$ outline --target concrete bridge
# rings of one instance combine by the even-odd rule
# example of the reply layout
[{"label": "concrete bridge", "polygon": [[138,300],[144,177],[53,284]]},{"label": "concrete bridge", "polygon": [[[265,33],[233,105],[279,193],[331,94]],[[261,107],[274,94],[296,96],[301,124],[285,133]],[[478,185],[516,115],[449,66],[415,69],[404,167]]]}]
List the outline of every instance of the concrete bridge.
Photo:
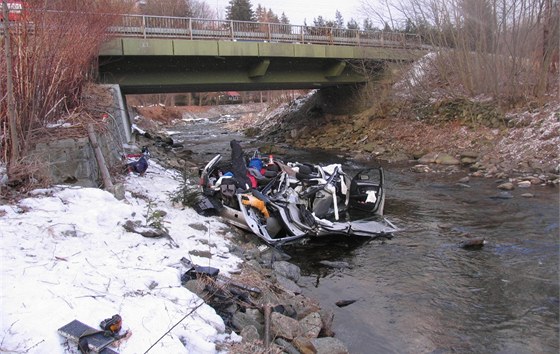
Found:
[{"label": "concrete bridge", "polygon": [[99,72],[102,83],[119,84],[123,94],[196,92],[235,90],[239,91],[318,88],[365,83],[368,79],[363,68],[382,70],[384,62],[415,60],[426,52],[417,36],[398,33],[376,32],[267,23],[134,15],[123,15],[111,30],[115,37],[102,47],[99,56]]}]

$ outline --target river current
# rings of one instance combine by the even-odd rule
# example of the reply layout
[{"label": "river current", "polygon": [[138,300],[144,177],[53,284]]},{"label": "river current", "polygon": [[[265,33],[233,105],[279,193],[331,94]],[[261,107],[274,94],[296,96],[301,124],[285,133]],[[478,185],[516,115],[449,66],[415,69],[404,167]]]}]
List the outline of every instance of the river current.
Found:
[{"label": "river current", "polygon": [[[505,198],[497,188],[496,179],[471,178],[468,184],[457,183],[468,171],[453,174],[415,173],[410,170],[412,163],[397,164],[384,164],[387,195],[384,215],[402,230],[391,239],[356,242],[332,241],[285,247],[284,251],[292,257],[290,261],[302,268],[302,277],[298,283],[306,295],[318,299],[322,307],[335,312],[334,331],[353,353],[559,353],[559,187],[533,186],[527,189],[516,188]],[[235,138],[247,145],[255,142],[227,131],[221,123],[225,117],[211,119],[176,128],[175,140],[194,152],[193,159],[201,163],[219,153],[229,158],[229,141]],[[346,172],[365,166],[345,158],[321,151],[303,151],[289,150],[289,155],[280,158],[309,162],[326,163],[342,163]],[[486,239],[487,244],[480,250],[469,250],[459,247],[460,242],[473,237]],[[350,267],[335,269],[318,264],[322,260],[346,262]],[[351,305],[339,308],[334,304],[340,300],[357,300]],[[521,197],[522,193],[532,193],[534,198]]]}]

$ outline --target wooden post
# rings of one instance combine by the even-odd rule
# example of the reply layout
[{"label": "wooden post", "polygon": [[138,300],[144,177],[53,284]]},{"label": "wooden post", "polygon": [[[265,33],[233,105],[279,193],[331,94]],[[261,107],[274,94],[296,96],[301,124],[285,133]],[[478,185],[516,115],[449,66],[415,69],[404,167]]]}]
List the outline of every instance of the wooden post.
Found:
[{"label": "wooden post", "polygon": [[264,326],[265,324],[264,333],[264,340],[265,348],[269,348],[271,343],[270,342],[271,312],[271,304],[267,304],[263,306],[264,320]]},{"label": "wooden post", "polygon": [[102,175],[103,182],[105,189],[112,192],[114,188],[111,179],[108,169],[106,165],[105,160],[99,145],[96,137],[94,128],[92,124],[88,124],[87,127],[88,136],[94,151],[96,159]]}]

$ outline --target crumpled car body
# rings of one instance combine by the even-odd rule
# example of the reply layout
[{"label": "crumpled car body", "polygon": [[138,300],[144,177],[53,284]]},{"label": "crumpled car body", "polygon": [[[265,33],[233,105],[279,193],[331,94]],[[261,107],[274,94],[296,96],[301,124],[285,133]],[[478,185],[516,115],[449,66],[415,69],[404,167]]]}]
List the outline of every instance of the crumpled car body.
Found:
[{"label": "crumpled car body", "polygon": [[[301,239],[331,235],[368,237],[373,238],[382,236],[390,237],[397,229],[392,223],[383,217],[385,198],[383,168],[373,168],[361,170],[352,178],[345,174],[340,164],[334,164],[325,166],[297,163],[286,163],[270,158],[253,157],[249,163],[239,157],[238,146],[232,141],[232,163],[223,165],[221,155],[215,156],[200,172],[200,184],[202,191],[202,196],[196,207],[197,211],[202,214],[218,214],[231,224],[253,233],[269,244],[277,245]],[[349,217],[352,210],[360,213],[361,218],[353,220]]]}]

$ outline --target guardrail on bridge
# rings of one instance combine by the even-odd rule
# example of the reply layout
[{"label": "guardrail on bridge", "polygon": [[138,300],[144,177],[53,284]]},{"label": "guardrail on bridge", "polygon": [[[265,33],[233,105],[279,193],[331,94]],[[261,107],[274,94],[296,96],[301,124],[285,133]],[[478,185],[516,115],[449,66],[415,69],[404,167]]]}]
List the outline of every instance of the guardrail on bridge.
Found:
[{"label": "guardrail on bridge", "polygon": [[110,27],[109,32],[120,36],[148,38],[177,38],[195,40],[202,40],[255,41],[285,43],[296,43],[374,47],[421,48],[421,43],[419,35],[393,32],[373,31],[368,31],[327,27],[318,27],[284,24],[241,21],[202,19],[179,17],[173,17],[138,15],[122,15],[116,25]]}]

